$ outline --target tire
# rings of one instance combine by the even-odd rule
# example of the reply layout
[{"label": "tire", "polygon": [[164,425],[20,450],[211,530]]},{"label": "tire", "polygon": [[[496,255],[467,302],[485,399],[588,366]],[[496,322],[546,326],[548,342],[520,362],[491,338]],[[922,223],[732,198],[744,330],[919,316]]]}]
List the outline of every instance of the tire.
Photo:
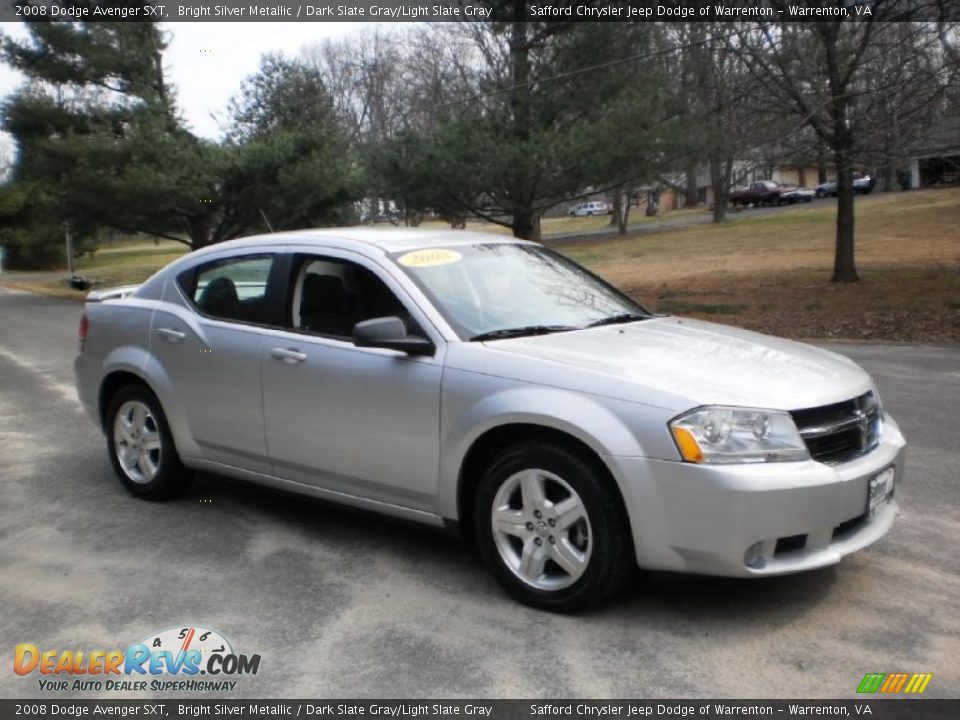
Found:
[{"label": "tire", "polygon": [[[482,559],[503,587],[520,602],[537,608],[568,613],[598,604],[613,595],[637,569],[628,521],[619,493],[605,474],[597,468],[595,460],[550,442],[525,442],[508,448],[488,466],[476,488],[473,522]],[[493,515],[501,517],[495,530]]]},{"label": "tire", "polygon": [[140,385],[129,385],[122,388],[112,397],[108,407],[106,429],[109,456],[117,477],[128,492],[137,497],[149,500],[169,499],[183,493],[191,476],[190,471],[184,467],[176,450],[168,424],[159,402],[150,390]]},{"label": "tire", "polygon": [[823,191],[819,189],[815,191],[815,195],[818,199],[822,199],[826,197],[826,193]]}]

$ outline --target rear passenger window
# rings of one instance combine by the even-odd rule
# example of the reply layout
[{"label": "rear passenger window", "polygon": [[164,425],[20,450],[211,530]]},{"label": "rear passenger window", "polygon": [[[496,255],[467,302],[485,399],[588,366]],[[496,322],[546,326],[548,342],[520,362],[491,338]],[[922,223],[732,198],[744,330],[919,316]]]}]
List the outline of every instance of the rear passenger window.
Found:
[{"label": "rear passenger window", "polygon": [[268,323],[267,298],[267,285],[274,260],[273,255],[257,255],[218,261],[199,267],[191,299],[198,309],[205,315],[220,319],[263,324]]}]

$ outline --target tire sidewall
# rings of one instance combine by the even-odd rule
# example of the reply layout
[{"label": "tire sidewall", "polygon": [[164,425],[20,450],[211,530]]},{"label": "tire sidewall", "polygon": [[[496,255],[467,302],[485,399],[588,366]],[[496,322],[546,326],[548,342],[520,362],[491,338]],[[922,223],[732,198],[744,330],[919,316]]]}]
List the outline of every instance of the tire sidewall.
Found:
[{"label": "tire sidewall", "polygon": [[[541,443],[525,443],[510,448],[492,462],[484,473],[476,490],[473,520],[478,548],[485,563],[508,592],[523,603],[539,608],[563,612],[584,608],[604,600],[611,590],[612,575],[620,574],[617,569],[624,559],[618,555],[629,551],[623,540],[625,513],[618,512],[619,499],[613,501],[613,489],[609,487],[610,481],[584,458],[553,445]],[[504,481],[516,473],[528,469],[544,470],[559,476],[575,490],[584,504],[591,527],[591,556],[587,570],[573,585],[556,591],[541,590],[528,585],[518,578],[502,559],[493,537],[491,514],[494,497]]]},{"label": "tire sidewall", "polygon": [[[109,403],[106,418],[106,432],[109,457],[114,470],[121,483],[128,492],[135,496],[146,499],[166,499],[177,494],[182,490],[186,480],[186,473],[176,450],[165,415],[158,401],[151,391],[144,387],[132,385],[123,388],[114,394]],[[117,456],[114,435],[114,428],[117,414],[124,403],[130,401],[139,401],[148,407],[156,423],[161,442],[160,459],[156,475],[147,483],[137,483],[130,479],[123,469]]]}]

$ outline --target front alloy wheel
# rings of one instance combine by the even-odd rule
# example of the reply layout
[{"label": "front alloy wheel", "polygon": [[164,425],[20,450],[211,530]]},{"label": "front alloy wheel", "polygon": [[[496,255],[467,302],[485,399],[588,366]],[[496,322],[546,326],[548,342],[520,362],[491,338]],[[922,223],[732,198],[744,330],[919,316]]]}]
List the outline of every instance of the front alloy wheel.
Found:
[{"label": "front alloy wheel", "polygon": [[487,566],[506,590],[523,603],[548,610],[571,611],[597,604],[612,595],[635,570],[635,557],[627,515],[616,485],[601,461],[585,451],[548,441],[531,440],[511,446],[491,461],[476,487],[473,509],[473,526],[478,548]]},{"label": "front alloy wheel", "polygon": [[560,477],[546,470],[530,469],[510,476],[501,486],[494,499],[491,520],[496,545],[503,562],[521,581],[539,590],[550,591],[568,587],[577,581],[587,569],[592,551],[590,522],[581,498],[572,487]]}]

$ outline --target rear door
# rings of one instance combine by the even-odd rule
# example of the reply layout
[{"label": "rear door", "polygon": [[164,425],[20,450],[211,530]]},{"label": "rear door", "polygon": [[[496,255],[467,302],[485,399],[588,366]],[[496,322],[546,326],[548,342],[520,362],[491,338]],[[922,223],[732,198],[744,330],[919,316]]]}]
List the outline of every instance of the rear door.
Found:
[{"label": "rear door", "polygon": [[176,279],[176,286],[168,285],[167,293],[172,299],[155,312],[151,327],[151,353],[160,364],[174,392],[181,416],[203,459],[257,472],[270,472],[264,432],[260,375],[260,359],[264,328],[278,324],[278,305],[273,298],[273,287],[279,278],[278,253],[247,252],[218,258],[191,268]]}]

